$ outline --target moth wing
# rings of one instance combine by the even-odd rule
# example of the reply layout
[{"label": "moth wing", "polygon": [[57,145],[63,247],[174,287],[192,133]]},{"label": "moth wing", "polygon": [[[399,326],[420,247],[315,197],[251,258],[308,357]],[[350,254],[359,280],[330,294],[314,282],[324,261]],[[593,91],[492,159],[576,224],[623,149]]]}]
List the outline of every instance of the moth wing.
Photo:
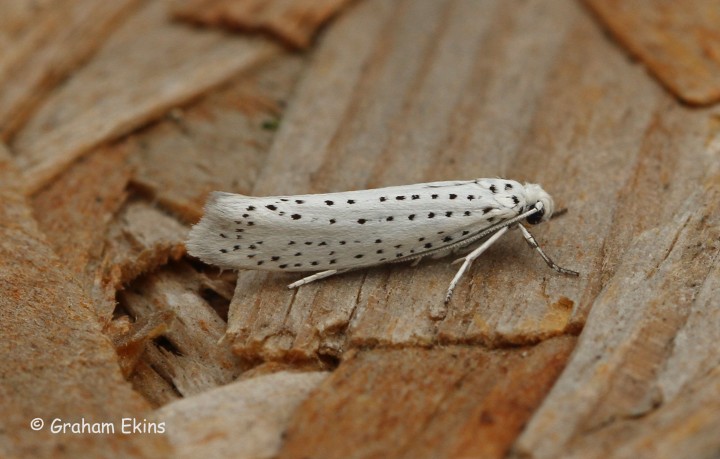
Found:
[{"label": "moth wing", "polygon": [[226,268],[302,271],[353,268],[380,264],[422,255],[446,246],[457,246],[464,239],[500,221],[516,216],[524,203],[500,189],[509,184],[521,188],[517,182],[489,179],[468,181],[439,182],[337,193],[289,196],[254,197],[218,192],[212,194],[206,206],[204,218],[191,230],[187,245],[189,253],[206,262]]}]

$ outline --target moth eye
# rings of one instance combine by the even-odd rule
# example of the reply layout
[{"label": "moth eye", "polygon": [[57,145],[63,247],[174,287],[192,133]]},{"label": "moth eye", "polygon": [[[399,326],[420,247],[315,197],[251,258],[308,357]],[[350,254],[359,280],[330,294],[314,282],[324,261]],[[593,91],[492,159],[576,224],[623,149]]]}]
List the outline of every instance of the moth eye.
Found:
[{"label": "moth eye", "polygon": [[527,217],[526,222],[532,225],[536,225],[538,224],[542,221],[544,214],[545,216],[545,212],[544,207],[537,212]]}]

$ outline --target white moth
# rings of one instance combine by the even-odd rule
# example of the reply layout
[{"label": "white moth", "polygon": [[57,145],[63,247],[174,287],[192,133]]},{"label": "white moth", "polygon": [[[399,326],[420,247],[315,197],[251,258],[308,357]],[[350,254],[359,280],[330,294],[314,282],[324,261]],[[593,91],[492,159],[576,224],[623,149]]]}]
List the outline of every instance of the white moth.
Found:
[{"label": "white moth", "polygon": [[511,228],[519,228],[528,244],[537,251],[551,268],[561,273],[578,276],[577,272],[558,267],[541,249],[521,221],[534,225],[549,219],[554,209],[552,197],[538,185],[500,179],[477,179],[466,181],[448,181],[336,193],[287,196],[255,197],[219,192],[213,193],[206,204],[204,217],[190,232],[187,248],[190,255],[222,268],[296,272],[321,271],[290,284],[288,288],[295,288],[313,281],[350,270],[385,264],[419,260],[428,256],[436,258],[479,244],[464,259],[464,263],[451,282],[445,300],[449,301],[455,287],[472,262]]}]

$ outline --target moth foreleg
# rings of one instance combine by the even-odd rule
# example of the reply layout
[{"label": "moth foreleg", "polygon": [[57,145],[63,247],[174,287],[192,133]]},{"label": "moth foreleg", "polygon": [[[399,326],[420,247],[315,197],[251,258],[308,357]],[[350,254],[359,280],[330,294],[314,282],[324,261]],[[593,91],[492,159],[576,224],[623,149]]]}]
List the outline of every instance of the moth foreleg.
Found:
[{"label": "moth foreleg", "polygon": [[463,264],[452,280],[446,294],[445,303],[449,302],[450,299],[457,284],[467,270],[471,266],[472,262],[476,259],[505,233],[506,233],[509,227],[503,227],[495,233],[482,244],[465,257]]},{"label": "moth foreleg", "polygon": [[520,224],[519,227],[525,239],[529,246],[537,251],[549,267],[553,269],[558,272],[569,275],[579,276],[579,273],[559,266],[547,256],[544,252],[540,247],[535,239],[531,234],[525,227]]}]

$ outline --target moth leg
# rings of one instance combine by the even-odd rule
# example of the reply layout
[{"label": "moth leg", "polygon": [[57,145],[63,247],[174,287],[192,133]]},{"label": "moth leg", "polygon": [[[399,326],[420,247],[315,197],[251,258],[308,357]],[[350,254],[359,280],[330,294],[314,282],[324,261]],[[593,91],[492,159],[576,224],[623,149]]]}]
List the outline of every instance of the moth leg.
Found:
[{"label": "moth leg", "polygon": [[289,289],[295,288],[312,282],[321,279],[340,273],[347,271],[348,270],[327,270],[325,271],[319,272],[301,279],[288,285]]},{"label": "moth leg", "polygon": [[529,246],[537,251],[549,267],[558,272],[569,275],[579,276],[579,273],[559,266],[547,256],[537,243],[535,239],[531,234],[521,223],[518,227],[519,227],[525,239]]},{"label": "moth leg", "polygon": [[507,232],[508,227],[503,227],[495,233],[482,244],[465,257],[463,264],[452,280],[446,294],[445,303],[448,303],[457,284],[474,260],[476,259],[503,235]]},{"label": "moth leg", "polygon": [[423,257],[421,256],[420,256],[413,261],[410,266],[412,267],[416,267],[419,264]]}]

